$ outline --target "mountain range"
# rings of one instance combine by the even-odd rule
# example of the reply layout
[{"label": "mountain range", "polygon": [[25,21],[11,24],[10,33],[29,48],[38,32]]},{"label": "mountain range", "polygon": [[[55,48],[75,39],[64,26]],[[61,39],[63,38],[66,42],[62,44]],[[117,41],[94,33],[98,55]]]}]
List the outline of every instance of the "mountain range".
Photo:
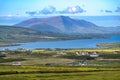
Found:
[{"label": "mountain range", "polygon": [[105,36],[111,35],[120,34],[120,26],[116,27],[101,27],[94,24],[90,22],[83,20],[73,19],[67,16],[53,16],[55,17],[41,18],[34,18],[26,20],[12,26],[10,26],[0,25],[0,42],[25,42],[42,41],[59,40],[77,39],[96,38],[107,37]]},{"label": "mountain range", "polygon": [[77,34],[75,33],[84,34],[106,34],[107,32],[107,34],[111,33],[109,34],[114,33],[119,33],[120,31],[120,27],[102,27],[95,25],[95,24],[84,20],[74,19],[67,16],[52,16],[54,17],[42,18],[32,18],[21,22],[17,24],[14,25],[16,26],[30,28],[36,30],[38,30],[52,32],[65,33],[70,34],[68,33],[72,34],[70,33],[74,34],[73,33]]}]

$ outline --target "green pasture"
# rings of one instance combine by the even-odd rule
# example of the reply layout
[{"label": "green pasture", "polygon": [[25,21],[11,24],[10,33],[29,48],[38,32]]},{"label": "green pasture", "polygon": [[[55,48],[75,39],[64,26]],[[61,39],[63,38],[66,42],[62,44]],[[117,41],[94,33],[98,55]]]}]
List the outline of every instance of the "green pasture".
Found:
[{"label": "green pasture", "polygon": [[120,80],[120,68],[114,67],[89,67],[81,66],[83,67],[78,66],[74,67],[66,66],[60,66],[56,67],[50,66],[52,67],[48,66],[0,66],[0,80]]}]

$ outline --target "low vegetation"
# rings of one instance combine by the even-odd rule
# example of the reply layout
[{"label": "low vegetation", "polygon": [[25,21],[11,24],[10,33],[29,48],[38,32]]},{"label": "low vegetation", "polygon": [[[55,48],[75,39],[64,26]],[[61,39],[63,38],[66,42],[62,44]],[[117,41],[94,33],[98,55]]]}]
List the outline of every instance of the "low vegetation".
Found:
[{"label": "low vegetation", "polygon": [[[0,80],[61,80],[59,79],[68,80],[94,80],[92,79],[99,80],[119,80],[120,78],[120,48],[95,48],[77,49],[58,49],[60,48],[54,49],[37,49],[31,50],[25,49],[19,48],[21,49],[13,50],[1,50],[0,53]],[[99,56],[95,57],[91,57],[87,54],[88,55],[77,55],[76,52],[83,53],[92,53],[96,52]],[[19,65],[13,65],[13,62],[21,62],[21,64]]]},{"label": "low vegetation", "polygon": [[120,48],[120,42],[115,42],[117,43],[105,43],[97,44],[98,47],[109,48]]},{"label": "low vegetation", "polygon": [[0,80],[22,80],[20,79],[25,80],[58,80],[62,79],[67,80],[78,80],[82,79],[83,80],[94,80],[92,79],[99,80],[119,80],[120,78],[120,68],[114,68],[110,67],[112,68],[102,67],[84,67],[86,66],[82,67],[66,67],[68,66],[61,67],[57,67],[35,66],[0,66]]}]

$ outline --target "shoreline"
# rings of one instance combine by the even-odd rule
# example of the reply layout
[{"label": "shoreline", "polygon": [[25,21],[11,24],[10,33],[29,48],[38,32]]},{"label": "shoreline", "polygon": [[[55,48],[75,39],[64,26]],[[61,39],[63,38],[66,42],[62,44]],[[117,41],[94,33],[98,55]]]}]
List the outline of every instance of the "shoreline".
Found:
[{"label": "shoreline", "polygon": [[6,43],[2,42],[2,44],[0,41],[0,47],[4,47],[15,46],[20,46],[22,44],[14,43]]}]

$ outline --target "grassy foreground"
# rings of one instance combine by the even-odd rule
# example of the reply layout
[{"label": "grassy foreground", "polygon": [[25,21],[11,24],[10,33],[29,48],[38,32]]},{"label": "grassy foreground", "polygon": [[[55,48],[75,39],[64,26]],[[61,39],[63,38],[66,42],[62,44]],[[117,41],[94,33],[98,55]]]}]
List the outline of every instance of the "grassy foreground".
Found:
[{"label": "grassy foreground", "polygon": [[120,68],[112,67],[89,67],[81,66],[81,67],[79,66],[73,67],[63,66],[65,67],[61,66],[56,67],[54,66],[55,67],[49,66],[0,66],[0,80],[120,80]]},{"label": "grassy foreground", "polygon": [[0,76],[0,80],[120,80],[119,74],[120,72],[113,72],[111,71],[107,72],[103,71],[105,72],[89,72],[85,73],[87,72],[77,73],[49,73],[35,74],[20,74],[8,75]]}]

